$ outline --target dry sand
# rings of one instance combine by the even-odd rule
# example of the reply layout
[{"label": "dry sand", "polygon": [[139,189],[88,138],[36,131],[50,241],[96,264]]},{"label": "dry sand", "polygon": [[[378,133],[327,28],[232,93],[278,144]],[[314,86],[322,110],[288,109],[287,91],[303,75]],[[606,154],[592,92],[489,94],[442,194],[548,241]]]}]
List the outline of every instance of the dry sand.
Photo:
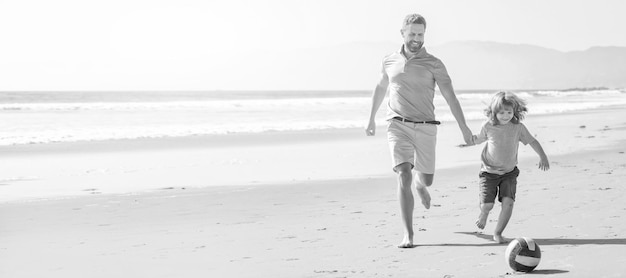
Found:
[{"label": "dry sand", "polygon": [[[432,190],[433,206],[429,211],[417,205],[415,213],[416,249],[396,249],[402,237],[395,178],[391,172],[383,126],[376,137],[365,137],[363,130],[349,130],[221,137],[58,144],[43,146],[2,147],[0,184],[0,277],[494,277],[525,276],[510,270],[504,261],[505,246],[489,241],[500,208],[495,208],[485,229],[481,234],[473,223],[478,215],[477,180],[480,147],[463,149],[453,147],[461,141],[457,126],[451,123],[440,127],[438,150],[438,169]],[[626,190],[623,185],[626,175],[626,108],[617,107],[574,114],[538,117],[530,115],[525,123],[542,144],[550,159],[551,169],[545,173],[535,167],[538,159],[529,146],[520,146],[518,196],[513,216],[504,234],[508,238],[523,236],[534,238],[542,248],[542,261],[530,276],[563,277],[624,277],[626,273]],[[473,121],[470,126],[475,133],[481,124]]]}]

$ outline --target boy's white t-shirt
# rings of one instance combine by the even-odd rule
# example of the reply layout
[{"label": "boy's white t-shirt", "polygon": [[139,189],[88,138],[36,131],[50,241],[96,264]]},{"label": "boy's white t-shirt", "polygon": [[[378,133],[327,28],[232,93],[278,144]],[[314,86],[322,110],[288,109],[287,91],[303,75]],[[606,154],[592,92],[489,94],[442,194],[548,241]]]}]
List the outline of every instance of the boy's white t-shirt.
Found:
[{"label": "boy's white t-shirt", "polygon": [[518,153],[519,141],[526,145],[536,140],[530,133],[523,123],[514,124],[510,122],[504,125],[494,125],[488,121],[483,124],[481,131],[474,140],[475,145],[486,141],[487,143],[484,148],[481,157],[482,162],[481,171],[501,175],[510,172],[516,167],[518,160]]}]

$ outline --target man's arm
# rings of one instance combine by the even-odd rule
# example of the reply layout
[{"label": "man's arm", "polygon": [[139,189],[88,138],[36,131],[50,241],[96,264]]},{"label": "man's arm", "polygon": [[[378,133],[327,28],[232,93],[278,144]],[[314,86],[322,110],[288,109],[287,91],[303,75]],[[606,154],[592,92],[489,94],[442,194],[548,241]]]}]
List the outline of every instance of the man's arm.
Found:
[{"label": "man's arm", "polygon": [[372,104],[370,113],[369,122],[366,128],[366,135],[371,136],[375,135],[376,126],[375,119],[376,114],[386,95],[387,89],[389,83],[388,76],[383,72],[379,81],[377,85],[374,90],[372,97]]},{"label": "man's arm", "polygon": [[442,84],[438,84],[440,90],[448,105],[460,128],[464,138],[465,144],[472,144],[472,134],[466,123],[462,109],[458,100],[455,94],[451,83],[446,83]]}]

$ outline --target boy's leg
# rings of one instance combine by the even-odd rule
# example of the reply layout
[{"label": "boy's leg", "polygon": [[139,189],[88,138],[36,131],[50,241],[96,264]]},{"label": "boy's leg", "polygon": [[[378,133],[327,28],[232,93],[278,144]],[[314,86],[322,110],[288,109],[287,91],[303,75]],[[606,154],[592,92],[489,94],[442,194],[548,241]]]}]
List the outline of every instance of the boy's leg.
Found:
[{"label": "boy's leg", "polygon": [[429,209],[430,207],[431,198],[427,189],[427,187],[431,186],[433,182],[434,176],[434,174],[425,174],[418,171],[417,173],[417,177],[415,180],[416,188],[417,192],[420,197],[422,203],[426,209]]},{"label": "boy's leg", "polygon": [[484,229],[485,226],[490,212],[493,208],[494,207],[494,203],[481,203],[480,208],[480,213],[478,218],[476,222],[477,227],[480,229]]},{"label": "boy's leg", "polygon": [[493,239],[498,243],[503,243],[506,241],[502,236],[503,231],[506,227],[512,215],[514,204],[514,199],[507,197],[502,197],[502,207],[494,233]]},{"label": "boy's leg", "polygon": [[398,196],[400,204],[402,222],[404,226],[404,237],[400,245],[397,246],[400,248],[410,248],[414,247],[413,242],[413,236],[414,234],[412,224],[414,205],[414,199],[411,186],[413,177],[412,178],[411,164],[407,162],[396,166],[396,172],[398,175]]},{"label": "boy's leg", "polygon": [[494,231],[494,240],[498,243],[503,243],[507,241],[501,236],[508,223],[512,215],[515,200],[516,192],[517,178],[519,174],[519,170],[516,166],[512,171],[503,175],[503,179],[499,186],[499,199],[502,205],[501,211],[499,217],[498,222]]},{"label": "boy's leg", "polygon": [[480,209],[480,213],[475,223],[479,229],[484,229],[486,225],[489,213],[493,209],[495,201],[496,196],[498,192],[499,176],[495,174],[491,174],[486,172],[479,172],[479,193]]}]

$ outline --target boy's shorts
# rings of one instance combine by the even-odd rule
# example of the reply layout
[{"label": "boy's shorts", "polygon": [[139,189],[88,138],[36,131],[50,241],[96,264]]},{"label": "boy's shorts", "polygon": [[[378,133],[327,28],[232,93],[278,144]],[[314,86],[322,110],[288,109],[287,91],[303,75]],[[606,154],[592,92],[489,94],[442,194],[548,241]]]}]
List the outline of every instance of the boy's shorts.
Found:
[{"label": "boy's shorts", "polygon": [[508,197],[515,200],[517,179],[519,174],[519,170],[516,166],[512,171],[501,175],[484,172],[480,172],[479,177],[480,177],[479,186],[480,193],[479,194],[481,204],[488,203],[494,203],[496,195],[498,195],[498,201],[501,202],[503,197]]},{"label": "boy's shorts", "polygon": [[397,166],[408,161],[418,171],[425,174],[434,174],[435,170],[435,158],[436,144],[437,126],[432,124],[418,124],[393,120],[389,120],[387,133],[390,151],[392,156],[392,166],[395,172]]}]

